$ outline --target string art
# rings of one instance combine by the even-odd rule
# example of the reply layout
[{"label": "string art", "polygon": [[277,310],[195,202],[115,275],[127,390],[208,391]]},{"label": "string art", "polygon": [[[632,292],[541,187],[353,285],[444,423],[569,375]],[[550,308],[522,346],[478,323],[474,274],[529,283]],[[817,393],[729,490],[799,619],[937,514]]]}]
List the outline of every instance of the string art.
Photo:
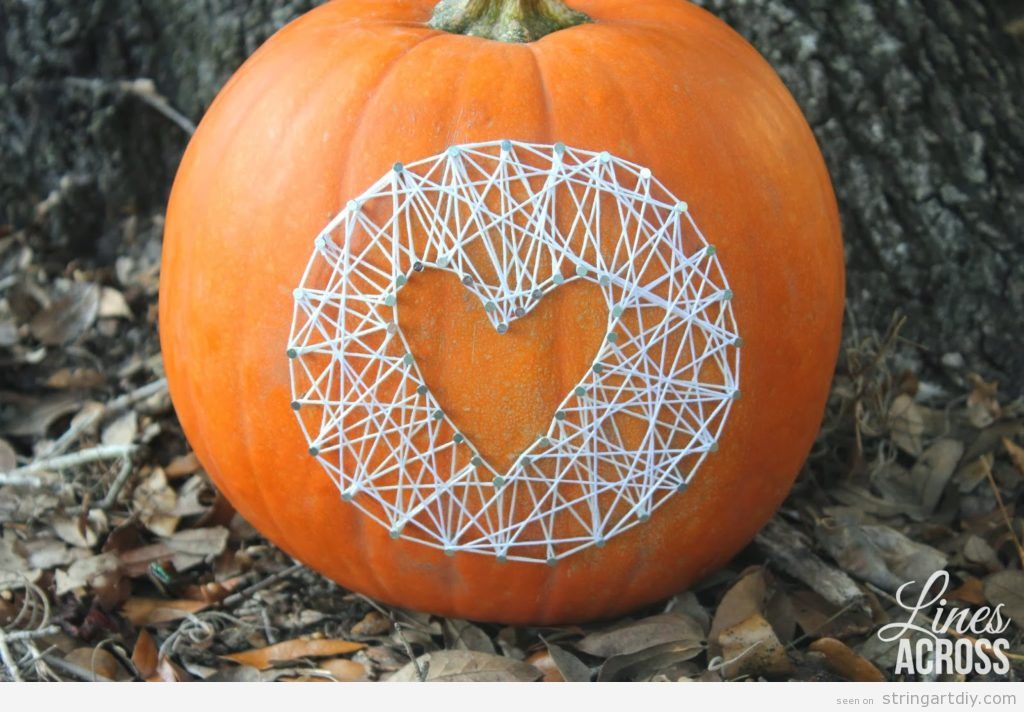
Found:
[{"label": "string art", "polygon": [[[456,146],[439,155],[406,165],[398,164],[340,212],[315,239],[313,254],[294,296],[294,318],[287,348],[294,410],[313,456],[333,480],[342,497],[398,537],[445,550],[552,564],[589,546],[597,546],[646,520],[669,498],[684,490],[717,444],[732,405],[739,396],[740,340],[731,304],[732,294],[715,249],[704,239],[687,205],[673,196],[647,169],[604,152],[504,140]],[[402,332],[398,304],[401,289],[425,269],[448,270],[480,301],[492,326],[501,334],[561,284],[584,279],[598,285],[608,307],[607,335],[588,372],[563,399],[547,428],[507,471],[497,471],[458,429],[432,393]]]}]

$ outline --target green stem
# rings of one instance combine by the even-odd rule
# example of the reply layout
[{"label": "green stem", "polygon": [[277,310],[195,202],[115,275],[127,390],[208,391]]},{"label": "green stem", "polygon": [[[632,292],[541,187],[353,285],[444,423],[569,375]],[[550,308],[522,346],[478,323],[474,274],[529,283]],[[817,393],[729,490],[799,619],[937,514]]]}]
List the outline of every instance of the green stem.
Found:
[{"label": "green stem", "polygon": [[433,28],[453,33],[481,37],[497,41],[521,43],[533,42],[550,33],[592,21],[585,14],[571,9],[560,0],[441,0],[435,7],[429,26]]}]

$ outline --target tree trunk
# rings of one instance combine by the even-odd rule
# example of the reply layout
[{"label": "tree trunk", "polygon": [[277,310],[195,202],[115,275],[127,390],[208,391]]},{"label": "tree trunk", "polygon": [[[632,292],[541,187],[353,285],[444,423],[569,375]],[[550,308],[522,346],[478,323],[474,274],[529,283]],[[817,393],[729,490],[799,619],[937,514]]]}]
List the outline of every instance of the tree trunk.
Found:
[{"label": "tree trunk", "polygon": [[[703,4],[745,35],[772,62],[800,102],[822,145],[838,193],[847,245],[849,287],[848,330],[885,327],[896,310],[909,317],[904,335],[924,346],[924,364],[936,374],[959,353],[967,364],[1018,392],[1024,382],[1024,350],[1020,333],[1024,308],[1024,90],[1024,50],[1007,29],[1022,27],[996,0],[794,0],[703,0]],[[44,232],[56,258],[111,261],[122,248],[120,223],[127,213],[146,220],[162,211],[175,167],[187,140],[186,123],[197,120],[227,77],[274,29],[318,3],[314,0],[0,0],[0,214],[0,226]],[[185,116],[177,116],[135,78],[152,78],[156,91]]]}]

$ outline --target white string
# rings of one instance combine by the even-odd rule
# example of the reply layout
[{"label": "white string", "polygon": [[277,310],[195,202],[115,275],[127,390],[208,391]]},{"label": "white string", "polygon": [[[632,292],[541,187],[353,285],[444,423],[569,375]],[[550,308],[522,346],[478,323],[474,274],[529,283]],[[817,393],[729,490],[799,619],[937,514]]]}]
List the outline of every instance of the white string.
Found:
[{"label": "white string", "polygon": [[[555,145],[502,141],[456,146],[442,154],[405,166],[398,164],[330,222],[315,241],[313,254],[294,297],[294,318],[288,347],[293,405],[311,452],[332,478],[344,498],[397,536],[455,553],[461,551],[551,564],[590,545],[599,545],[645,520],[669,497],[684,489],[714,450],[733,402],[739,395],[740,346],[728,284],[715,249],[707,244],[689,211],[647,169],[614,156]],[[597,283],[608,305],[607,335],[589,371],[561,402],[547,431],[504,473],[493,468],[458,429],[431,394],[399,325],[397,293],[424,268],[452,271],[483,304],[491,324],[502,334],[511,322],[530,313],[544,295],[572,280]],[[623,427],[644,428],[639,444],[627,446]]]}]

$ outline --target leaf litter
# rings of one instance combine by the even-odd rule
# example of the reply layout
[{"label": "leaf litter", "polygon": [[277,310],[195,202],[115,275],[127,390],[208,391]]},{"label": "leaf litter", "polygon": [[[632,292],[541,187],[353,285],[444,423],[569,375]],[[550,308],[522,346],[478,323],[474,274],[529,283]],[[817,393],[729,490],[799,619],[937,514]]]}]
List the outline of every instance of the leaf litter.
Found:
[{"label": "leaf litter", "polygon": [[387,607],[343,589],[288,558],[243,521],[216,491],[184,438],[167,396],[155,325],[160,221],[129,216],[130,239],[113,267],[80,260],[63,270],[34,232],[13,232],[0,239],[0,327],[0,545],[0,628],[12,655],[0,664],[0,678],[33,680],[534,681],[896,680],[894,647],[873,634],[882,624],[906,617],[892,596],[900,586],[945,568],[952,577],[951,599],[972,607],[999,605],[1014,622],[1007,632],[1014,657],[1009,679],[1020,679],[1024,631],[1024,522],[1024,401],[1004,387],[959,367],[926,365],[925,355],[899,338],[897,321],[883,334],[848,334],[820,435],[795,487],[775,518],[726,568],[675,597],[616,620],[553,628],[514,627],[451,619]]}]

